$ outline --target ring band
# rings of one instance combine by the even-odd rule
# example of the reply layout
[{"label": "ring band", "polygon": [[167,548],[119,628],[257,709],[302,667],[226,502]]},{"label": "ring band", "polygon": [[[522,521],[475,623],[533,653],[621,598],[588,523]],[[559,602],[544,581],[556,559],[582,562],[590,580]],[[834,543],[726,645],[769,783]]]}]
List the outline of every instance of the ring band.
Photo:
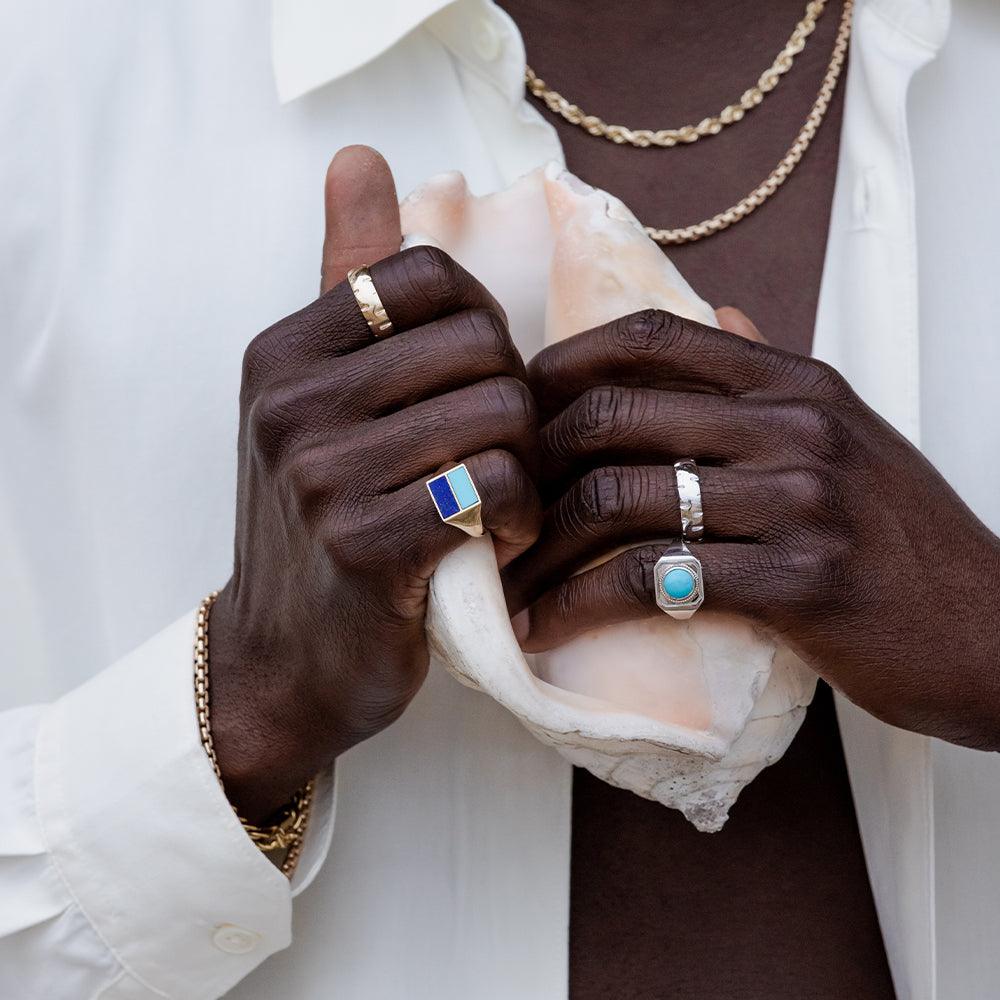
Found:
[{"label": "ring band", "polygon": [[393,335],[394,329],[367,267],[358,267],[348,271],[347,279],[360,309],[373,335],[380,339]]},{"label": "ring band", "polygon": [[680,620],[689,619],[701,606],[704,600],[704,586],[701,562],[684,543],[700,541],[704,536],[703,508],[699,474],[696,463],[691,459],[682,459],[674,463],[681,518],[681,538],[673,542],[654,566],[655,598],[658,607],[671,617]]},{"label": "ring band", "polygon": [[674,463],[681,516],[681,534],[684,541],[693,542],[701,541],[704,535],[704,518],[700,478],[697,466],[692,459],[682,459]]},{"label": "ring band", "polygon": [[683,540],[677,539],[666,551],[654,566],[655,598],[659,608],[674,619],[683,620],[691,618],[704,602],[704,588],[701,562],[688,548]]},{"label": "ring band", "polygon": [[481,514],[481,498],[465,464],[461,464],[427,481],[426,484],[436,509],[442,521],[460,529],[473,537],[479,537],[485,533]]}]

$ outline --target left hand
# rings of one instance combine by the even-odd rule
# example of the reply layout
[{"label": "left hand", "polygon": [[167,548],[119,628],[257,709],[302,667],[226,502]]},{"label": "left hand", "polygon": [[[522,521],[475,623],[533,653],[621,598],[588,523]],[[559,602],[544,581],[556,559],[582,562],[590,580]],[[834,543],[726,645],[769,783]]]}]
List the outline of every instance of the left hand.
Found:
[{"label": "left hand", "polygon": [[[895,725],[978,748],[1000,748],[1000,541],[981,523],[922,455],[859,399],[837,372],[823,363],[650,309],[548,347],[529,364],[528,379],[546,423],[542,432],[543,493],[548,506],[540,541],[505,570],[511,612],[529,608],[517,623],[526,652],[554,647],[593,627],[661,613],[654,602],[653,566],[681,525],[672,461],[693,457],[700,470],[706,540],[692,549],[704,565],[705,607],[744,615],[778,634],[828,681],[869,712]],[[617,546],[638,545],[579,575],[569,575]]]}]

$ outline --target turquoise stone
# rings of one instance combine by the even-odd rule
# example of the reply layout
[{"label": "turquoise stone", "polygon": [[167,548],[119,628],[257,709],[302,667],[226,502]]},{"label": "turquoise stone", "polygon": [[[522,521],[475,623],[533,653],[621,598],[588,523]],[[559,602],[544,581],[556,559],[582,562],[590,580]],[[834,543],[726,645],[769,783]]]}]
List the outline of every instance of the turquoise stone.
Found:
[{"label": "turquoise stone", "polygon": [[692,574],[685,569],[677,567],[668,571],[662,581],[662,587],[667,596],[673,600],[680,601],[691,597],[695,590],[696,582]]}]

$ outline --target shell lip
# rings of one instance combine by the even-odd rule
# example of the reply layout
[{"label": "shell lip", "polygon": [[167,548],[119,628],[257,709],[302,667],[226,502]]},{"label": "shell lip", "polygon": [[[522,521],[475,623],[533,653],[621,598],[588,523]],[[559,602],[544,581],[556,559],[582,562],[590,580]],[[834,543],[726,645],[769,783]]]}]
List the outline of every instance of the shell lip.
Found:
[{"label": "shell lip", "polygon": [[624,744],[651,755],[665,750],[715,761],[723,760],[740,734],[736,732],[728,738],[716,733],[669,723],[622,709],[601,700],[574,692],[567,692],[537,677],[517,645],[511,629],[509,638],[511,648],[505,650],[508,669],[507,678],[516,682],[509,686],[495,683],[495,679],[481,676],[471,663],[457,662],[453,651],[451,655],[434,641],[432,629],[429,633],[431,647],[437,658],[457,680],[489,695],[519,718],[529,729],[543,734],[552,743],[564,743],[575,737],[612,748]]},{"label": "shell lip", "polygon": [[693,729],[624,710],[585,695],[574,694],[573,701],[584,703],[590,702],[593,707],[582,705],[564,707],[565,721],[560,724],[551,720],[551,699],[559,697],[551,692],[562,691],[534,675],[526,659],[522,658],[523,666],[529,675],[528,680],[537,688],[545,707],[519,704],[525,722],[543,730],[551,736],[575,736],[612,745],[626,743],[634,747],[647,747],[650,753],[666,750],[693,755],[713,760],[722,760],[739,734],[730,739],[703,729]]}]

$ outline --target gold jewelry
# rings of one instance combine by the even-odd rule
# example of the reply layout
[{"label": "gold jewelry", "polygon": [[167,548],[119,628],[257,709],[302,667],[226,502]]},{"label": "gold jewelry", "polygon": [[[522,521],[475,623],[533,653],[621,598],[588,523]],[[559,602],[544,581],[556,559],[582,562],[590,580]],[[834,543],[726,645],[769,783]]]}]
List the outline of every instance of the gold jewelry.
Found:
[{"label": "gold jewelry", "polygon": [[[844,0],[841,18],[830,62],[816,98],[807,118],[789,149],[771,173],[752,191],[736,204],[708,219],[685,227],[666,229],[644,226],[646,233],[660,245],[682,245],[718,233],[746,217],[770,198],[791,174],[808,149],[825,116],[839,80],[846,57],[851,31],[854,0]],[[559,101],[564,100],[561,96],[545,88],[544,81],[538,80],[529,69],[526,75],[530,91],[552,106],[545,94],[551,94]],[[532,87],[528,73],[535,79],[537,87]],[[628,140],[605,136],[619,143]],[[713,130],[709,128],[707,134],[716,134],[720,129]],[[588,128],[591,134],[602,135],[601,131],[595,132]],[[567,103],[569,109],[576,107]],[[658,145],[671,145],[665,142]]]},{"label": "gold jewelry", "polygon": [[745,91],[737,103],[728,105],[718,115],[705,118],[696,125],[687,125],[673,129],[633,129],[623,125],[609,125],[596,115],[590,115],[547,86],[530,68],[526,67],[526,82],[531,93],[545,102],[552,111],[593,135],[602,137],[618,144],[630,144],[637,147],[672,147],[680,143],[692,143],[705,136],[716,135],[725,127],[741,121],[746,113],[763,102],[765,96],[777,87],[782,75],[792,68],[795,56],[803,50],[806,40],[814,30],[818,19],[825,9],[826,0],[811,0],[789,39],[770,67],[760,76],[756,84]]},{"label": "gold jewelry", "polygon": [[[311,779],[294,797],[291,803],[282,809],[277,823],[266,827],[259,827],[242,818],[234,807],[234,811],[251,840],[265,854],[287,851],[279,866],[284,874],[290,878],[293,874],[301,853],[304,836],[311,809],[314,783]],[[210,722],[208,626],[210,611],[218,596],[215,590],[202,601],[198,611],[194,652],[195,696],[196,708],[201,740],[220,784],[224,788],[222,775],[212,737]]]},{"label": "gold jewelry", "polygon": [[460,529],[472,537],[481,537],[484,533],[481,498],[466,465],[462,463],[426,481],[426,485],[436,509],[442,521]]},{"label": "gold jewelry", "polygon": [[346,276],[361,311],[373,335],[378,339],[393,335],[394,329],[367,267],[358,267],[350,270]]}]

